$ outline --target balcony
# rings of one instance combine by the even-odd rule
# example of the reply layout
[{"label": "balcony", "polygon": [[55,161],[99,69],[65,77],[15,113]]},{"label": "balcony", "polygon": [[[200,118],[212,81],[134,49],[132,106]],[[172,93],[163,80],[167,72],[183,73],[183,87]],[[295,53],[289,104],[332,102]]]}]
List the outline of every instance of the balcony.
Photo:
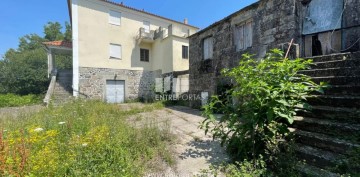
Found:
[{"label": "balcony", "polygon": [[155,39],[154,40],[155,35],[155,31],[154,30],[150,30],[148,31],[144,29],[146,28],[140,28],[139,31],[139,35],[138,33],[137,39],[139,44],[142,43],[153,43]]}]

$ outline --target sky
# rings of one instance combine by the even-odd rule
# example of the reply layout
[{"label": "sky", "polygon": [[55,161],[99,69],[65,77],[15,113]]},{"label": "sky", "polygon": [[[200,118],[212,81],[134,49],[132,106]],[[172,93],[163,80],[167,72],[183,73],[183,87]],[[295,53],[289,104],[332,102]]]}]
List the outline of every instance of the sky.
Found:
[{"label": "sky", "polygon": [[[19,38],[27,34],[35,33],[43,37],[43,28],[46,23],[50,21],[55,22],[55,21],[59,22],[64,26],[65,22],[70,21],[68,11],[67,0],[0,0],[0,59],[8,49],[12,48],[17,49]],[[112,0],[115,2],[123,2],[125,5],[140,9],[181,22],[186,18],[188,19],[189,23],[202,29],[223,18],[257,1],[258,0],[230,0],[226,1],[212,0]]]}]

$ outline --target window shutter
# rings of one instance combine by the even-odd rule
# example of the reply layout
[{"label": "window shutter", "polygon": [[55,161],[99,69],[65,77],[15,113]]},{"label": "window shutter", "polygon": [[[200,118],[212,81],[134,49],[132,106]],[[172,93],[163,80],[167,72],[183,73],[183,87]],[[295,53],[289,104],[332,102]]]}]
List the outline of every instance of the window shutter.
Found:
[{"label": "window shutter", "polygon": [[253,34],[252,29],[252,21],[248,21],[245,25],[245,46],[243,47],[247,48],[252,46],[252,32]]},{"label": "window shutter", "polygon": [[213,56],[213,38],[211,37],[204,39],[203,43],[204,59],[211,59]]},{"label": "window shutter", "polygon": [[208,48],[209,52],[209,58],[212,58],[213,56],[213,38],[211,38],[213,37],[209,38],[209,50]]},{"label": "window shutter", "polygon": [[238,27],[238,37],[239,35],[238,40],[239,38],[238,43],[238,50],[240,50],[244,49],[244,26],[242,25]]},{"label": "window shutter", "polygon": [[110,45],[110,58],[119,58],[120,60],[122,53],[121,45],[111,44]]},{"label": "window shutter", "polygon": [[209,58],[208,53],[208,47],[209,49],[208,44],[208,38],[203,41],[203,45],[204,59],[208,59]]},{"label": "window shutter", "polygon": [[109,14],[109,22],[110,24],[119,25],[121,24],[121,13],[119,12],[114,11],[110,11]]}]

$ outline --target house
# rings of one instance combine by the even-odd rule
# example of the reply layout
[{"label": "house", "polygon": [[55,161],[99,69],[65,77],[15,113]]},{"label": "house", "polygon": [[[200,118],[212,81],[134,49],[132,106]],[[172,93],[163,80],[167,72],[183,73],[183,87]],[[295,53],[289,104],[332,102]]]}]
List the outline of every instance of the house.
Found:
[{"label": "house", "polygon": [[[289,48],[290,41],[294,42],[290,49],[290,59],[297,57],[311,57],[315,63],[301,73],[310,76],[315,83],[326,82],[332,87],[326,88],[324,94],[314,93],[311,97],[307,97],[307,101],[312,107],[311,111],[302,108],[298,108],[292,125],[288,129],[294,133],[295,141],[294,151],[300,161],[305,163],[295,168],[304,176],[341,176],[337,173],[359,174],[359,164],[354,163],[352,159],[360,146],[360,84],[360,1],[356,0],[259,0],[259,1],[234,13],[229,16],[190,36],[190,87],[189,94],[201,95],[202,100],[192,100],[189,104],[193,107],[198,108],[207,103],[207,99],[213,95],[228,96],[223,92],[232,86],[233,82],[228,78],[220,76],[220,71],[225,68],[231,68],[237,66],[243,53],[255,54],[254,58],[262,58],[271,48],[279,48],[285,51]],[[340,167],[347,170],[341,172]],[[346,165],[342,162],[351,162]]]},{"label": "house", "polygon": [[[360,9],[360,2],[353,0],[261,0],[232,14],[202,30],[190,36],[190,88],[189,93],[200,95],[205,98],[212,95],[221,94],[222,90],[230,84],[220,77],[220,71],[224,68],[231,68],[237,65],[242,55],[246,53],[256,54],[256,57],[260,58],[264,56],[266,52],[273,48],[287,49],[291,40],[295,40],[290,53],[290,57],[307,57],[360,50]],[[207,101],[196,100],[191,102],[191,107],[199,107]]]},{"label": "house", "polygon": [[126,6],[122,3],[117,3],[105,0],[68,0],[69,12],[71,20],[73,36],[72,47],[73,65],[72,74],[72,80],[73,96],[104,100],[108,102],[116,103],[139,98],[151,97],[154,92],[155,79],[170,75],[175,72],[183,72],[182,78],[188,77],[186,72],[189,68],[189,41],[187,37],[195,33],[199,29],[188,24],[186,18],[183,23],[163,17],[141,10]]}]

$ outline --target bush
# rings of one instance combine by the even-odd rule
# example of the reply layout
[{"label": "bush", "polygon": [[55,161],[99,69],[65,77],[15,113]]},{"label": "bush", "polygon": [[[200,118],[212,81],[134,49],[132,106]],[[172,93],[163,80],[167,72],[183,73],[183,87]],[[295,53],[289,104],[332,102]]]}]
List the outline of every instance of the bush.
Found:
[{"label": "bush", "polygon": [[[288,128],[288,124],[293,124],[296,107],[309,108],[309,106],[306,102],[306,98],[314,91],[322,91],[323,83],[319,85],[312,82],[310,77],[297,72],[308,68],[312,61],[300,59],[290,60],[283,57],[283,53],[280,50],[274,49],[263,59],[257,60],[250,55],[244,55],[238,66],[232,69],[222,70],[223,76],[232,79],[234,87],[226,92],[232,96],[225,99],[220,99],[216,96],[211,99],[209,104],[205,106],[203,113],[206,117],[201,127],[207,132],[211,132],[214,138],[220,138],[222,143],[236,160],[253,159],[263,155],[267,163],[275,148],[279,148],[280,142],[283,142],[289,133]],[[220,111],[223,115],[219,119],[213,114]]]},{"label": "bush", "polygon": [[3,107],[12,107],[23,106],[27,105],[40,104],[42,101],[43,96],[41,95],[31,95],[21,96],[13,94],[0,94],[0,108]]},{"label": "bush", "polygon": [[139,113],[155,110],[164,107],[160,104],[154,104],[146,105],[141,108],[133,108],[130,110],[122,110],[117,106],[95,101],[79,101],[63,106],[65,107],[49,108],[30,116],[23,117],[15,122],[11,119],[0,119],[0,176],[142,176],[144,172],[150,168],[157,168],[152,166],[150,162],[160,159],[164,159],[164,161],[171,162],[171,154],[167,146],[167,142],[172,140],[170,134],[166,128],[159,129],[153,126],[148,126],[140,128],[134,128],[126,122],[126,117]]},{"label": "bush", "polygon": [[233,164],[222,164],[219,166],[210,166],[210,168],[202,171],[200,175],[197,176],[199,177],[212,176],[220,176],[220,173],[222,173],[227,177],[253,177],[268,176],[272,176],[272,174],[267,170],[265,161],[263,159],[261,155],[258,159],[250,161],[246,159],[241,162],[236,162]]}]

